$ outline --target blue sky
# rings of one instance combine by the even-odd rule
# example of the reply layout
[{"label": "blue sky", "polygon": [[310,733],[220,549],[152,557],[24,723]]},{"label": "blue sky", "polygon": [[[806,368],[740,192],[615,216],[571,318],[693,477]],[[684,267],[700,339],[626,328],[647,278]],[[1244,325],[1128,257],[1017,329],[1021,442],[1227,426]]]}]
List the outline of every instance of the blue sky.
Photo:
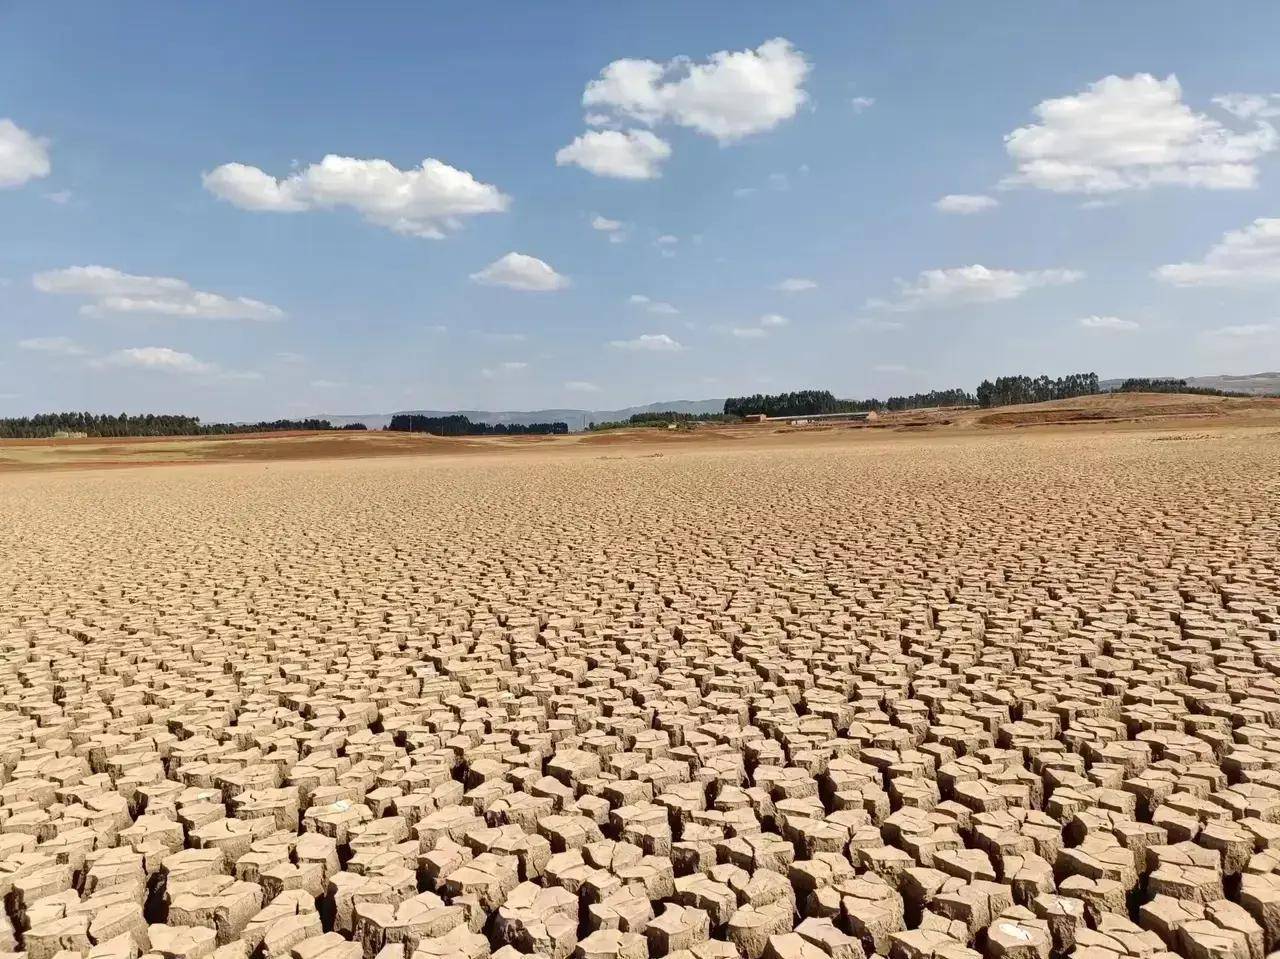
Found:
[{"label": "blue sky", "polygon": [[0,416],[58,409],[178,411],[225,419],[436,408],[612,407],[659,400],[819,386],[856,397],[977,383],[985,375],[1089,370],[1105,376],[1250,372],[1280,367],[1280,69],[1274,50],[1280,17],[1276,4],[1094,3],[523,4],[245,3],[0,4]]}]

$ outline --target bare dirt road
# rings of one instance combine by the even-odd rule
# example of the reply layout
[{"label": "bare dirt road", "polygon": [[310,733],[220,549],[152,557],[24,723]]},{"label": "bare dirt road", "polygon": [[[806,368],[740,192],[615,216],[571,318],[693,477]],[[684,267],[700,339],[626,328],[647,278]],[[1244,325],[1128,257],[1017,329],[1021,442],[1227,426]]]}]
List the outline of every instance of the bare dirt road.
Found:
[{"label": "bare dirt road", "polygon": [[[83,470],[0,447],[12,467],[0,480],[0,949],[42,959],[152,955],[166,959],[401,959],[464,956],[901,959],[1162,957],[1264,959],[1280,942],[1280,433],[1266,406],[1221,415],[1192,410],[1138,429],[1131,414],[1085,426],[993,426],[939,412],[889,429],[587,437],[525,444],[362,437],[328,443],[432,443],[429,455],[213,456],[213,463],[135,467],[125,447],[173,458],[182,442],[99,444]],[[312,439],[201,441],[224,451]]]}]

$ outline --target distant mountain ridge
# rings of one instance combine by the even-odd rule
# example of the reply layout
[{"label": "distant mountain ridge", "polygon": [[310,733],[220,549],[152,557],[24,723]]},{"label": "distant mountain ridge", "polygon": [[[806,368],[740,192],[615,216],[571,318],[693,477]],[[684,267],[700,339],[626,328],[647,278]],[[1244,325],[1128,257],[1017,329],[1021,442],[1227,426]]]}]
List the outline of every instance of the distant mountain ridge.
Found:
[{"label": "distant mountain ridge", "polygon": [[1258,394],[1280,393],[1280,371],[1274,371],[1254,374],[1238,375],[1229,375],[1225,374],[1212,376],[1191,377],[1187,378],[1187,383],[1192,386]]},{"label": "distant mountain ridge", "polygon": [[[1200,376],[1170,377],[1177,379],[1184,379],[1188,386],[1260,395],[1271,394],[1280,394],[1280,371],[1238,375],[1224,374]],[[1124,377],[1099,381],[1099,387],[1104,390],[1118,389],[1124,381]]]},{"label": "distant mountain ridge", "polygon": [[514,424],[523,425],[546,422],[566,422],[572,431],[581,431],[591,423],[595,423],[624,420],[637,413],[676,412],[694,414],[723,412],[724,399],[706,399],[702,400],[674,400],[612,410],[594,410],[567,408],[557,408],[523,411],[440,410],[400,410],[393,413],[358,415],[341,415],[321,414],[319,418],[329,420],[335,427],[359,422],[371,429],[382,429],[388,425],[393,415],[408,414],[434,417],[460,414],[475,422],[490,424]]}]

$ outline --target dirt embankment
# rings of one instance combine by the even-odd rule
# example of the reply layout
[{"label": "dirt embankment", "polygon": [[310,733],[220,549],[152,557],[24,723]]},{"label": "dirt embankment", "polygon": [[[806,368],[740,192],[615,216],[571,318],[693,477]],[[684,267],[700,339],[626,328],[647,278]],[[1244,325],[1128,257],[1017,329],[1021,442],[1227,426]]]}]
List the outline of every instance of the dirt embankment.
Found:
[{"label": "dirt embankment", "polygon": [[976,424],[989,427],[1002,426],[1052,425],[1094,422],[1120,422],[1140,420],[1200,418],[1225,421],[1273,416],[1280,417],[1280,399],[1203,396],[1180,394],[1105,394],[1037,404],[1030,404],[983,412],[976,417]]}]

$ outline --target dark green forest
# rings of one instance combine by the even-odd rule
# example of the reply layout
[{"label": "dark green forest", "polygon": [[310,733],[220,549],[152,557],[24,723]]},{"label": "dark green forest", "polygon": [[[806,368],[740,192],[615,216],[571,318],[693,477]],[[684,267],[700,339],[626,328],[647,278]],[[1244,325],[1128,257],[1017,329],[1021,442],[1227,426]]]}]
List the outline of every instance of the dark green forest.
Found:
[{"label": "dark green forest", "polygon": [[1043,374],[1034,378],[1023,375],[997,377],[995,381],[983,380],[976,390],[978,404],[984,408],[1049,401],[1100,393],[1099,378],[1095,372],[1070,374],[1053,379]]},{"label": "dark green forest", "polygon": [[808,390],[774,394],[758,394],[725,399],[724,414],[738,417],[762,413],[768,416],[806,416],[815,414],[894,411],[943,406],[973,406],[978,402],[974,395],[959,388],[900,396],[892,396],[884,400],[873,398],[858,400],[837,398],[828,390]]},{"label": "dark green forest", "polygon": [[[759,394],[725,399],[724,414],[739,417],[761,413],[772,417],[803,416],[830,413],[876,411],[899,411],[932,407],[975,406],[986,408],[1063,399],[1103,393],[1096,372],[1070,374],[1055,378],[1043,374],[1033,378],[1025,375],[1000,376],[993,381],[984,379],[972,394],[959,388],[878,399],[839,399],[827,390],[807,390],[774,394]],[[1190,386],[1184,379],[1162,378],[1129,378],[1113,390],[1117,392],[1183,393],[1200,395],[1249,396],[1253,394]]]},{"label": "dark green forest", "polygon": [[740,417],[722,413],[702,413],[698,414],[670,411],[634,413],[627,420],[594,422],[588,425],[589,430],[600,431],[632,427],[678,425],[688,425],[707,422],[739,422]]},{"label": "dark green forest", "polygon": [[1153,379],[1147,378],[1131,378],[1126,380],[1117,388],[1117,392],[1172,393],[1200,395],[1246,397],[1254,395],[1244,392],[1223,390],[1212,388],[1190,386],[1184,379],[1162,378]]},{"label": "dark green forest", "polygon": [[[97,414],[86,412],[62,412],[0,419],[0,438],[49,438],[60,432],[83,433],[90,437],[140,437],[217,435],[245,433],[336,429],[328,420],[314,419],[265,421],[254,423],[202,423],[198,417],[173,414]],[[342,429],[364,429],[364,424],[352,424]]]},{"label": "dark green forest", "polygon": [[566,422],[524,424],[489,424],[473,422],[465,415],[457,414],[440,417],[431,417],[413,414],[398,414],[393,416],[387,429],[392,431],[428,433],[441,436],[498,435],[543,435],[566,434],[570,431]]}]

